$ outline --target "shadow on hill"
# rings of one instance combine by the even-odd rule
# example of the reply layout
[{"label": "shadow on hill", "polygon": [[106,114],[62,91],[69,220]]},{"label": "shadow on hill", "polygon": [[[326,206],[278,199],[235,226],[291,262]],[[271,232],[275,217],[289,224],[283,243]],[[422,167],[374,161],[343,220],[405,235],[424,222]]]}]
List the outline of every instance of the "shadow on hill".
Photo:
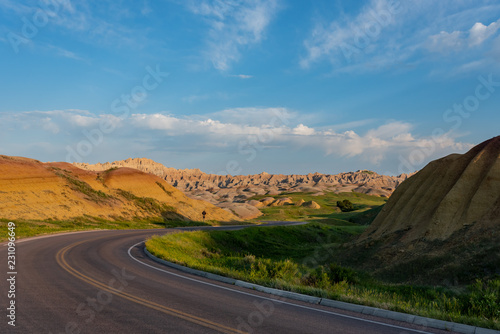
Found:
[{"label": "shadow on hill", "polygon": [[[328,223],[336,225],[370,225],[374,220],[378,214],[382,209],[384,205],[377,206],[373,207],[368,205],[356,205],[356,211],[342,212],[310,214],[310,221],[314,222],[323,223]],[[359,211],[367,208],[371,208],[364,211],[359,212]]]}]

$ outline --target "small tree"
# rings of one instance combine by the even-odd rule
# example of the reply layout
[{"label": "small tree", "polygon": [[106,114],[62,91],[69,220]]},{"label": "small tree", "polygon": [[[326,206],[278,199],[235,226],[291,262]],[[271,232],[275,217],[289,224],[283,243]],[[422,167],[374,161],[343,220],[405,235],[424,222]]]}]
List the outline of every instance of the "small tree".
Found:
[{"label": "small tree", "polygon": [[337,207],[339,207],[343,213],[344,212],[352,211],[354,210],[354,206],[353,203],[346,199],[342,201],[337,201]]}]

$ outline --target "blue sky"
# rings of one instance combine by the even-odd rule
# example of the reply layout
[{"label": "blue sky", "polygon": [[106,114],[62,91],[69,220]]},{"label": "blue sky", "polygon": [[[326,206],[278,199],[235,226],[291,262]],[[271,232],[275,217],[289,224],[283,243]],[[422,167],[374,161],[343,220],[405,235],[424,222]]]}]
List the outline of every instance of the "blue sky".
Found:
[{"label": "blue sky", "polygon": [[0,154],[30,157],[44,161],[82,161],[92,163],[125,159],[129,157],[147,157],[174,168],[196,168],[213,173],[249,174],[262,172],[292,174],[315,172],[330,173],[368,169],[387,174],[398,174],[419,169],[432,160],[451,153],[464,152],[474,145],[500,134],[500,5],[498,1],[430,0],[408,1],[371,0],[365,1],[238,0],[89,1],[51,0],[29,1],[0,0]]}]

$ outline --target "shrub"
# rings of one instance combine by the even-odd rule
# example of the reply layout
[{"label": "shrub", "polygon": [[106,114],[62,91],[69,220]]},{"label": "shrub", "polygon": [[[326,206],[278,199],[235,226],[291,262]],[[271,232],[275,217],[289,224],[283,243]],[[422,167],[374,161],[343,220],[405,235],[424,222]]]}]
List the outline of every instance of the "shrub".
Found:
[{"label": "shrub", "polygon": [[495,280],[484,281],[478,280],[468,288],[469,292],[468,298],[464,303],[464,313],[474,316],[481,316],[487,318],[500,318],[500,279],[493,279]]},{"label": "shrub", "polygon": [[352,211],[354,210],[354,206],[353,203],[346,199],[342,201],[337,201],[337,207],[339,207],[343,213],[344,212]]},{"label": "shrub", "polygon": [[334,263],[331,263],[328,267],[328,275],[331,281],[335,283],[339,283],[340,282],[345,281],[348,283],[358,283],[359,280],[355,271],[349,268],[342,267]]},{"label": "shrub", "polygon": [[328,290],[332,285],[326,268],[324,266],[320,266],[301,278],[301,282],[303,285],[310,286],[322,289]]}]

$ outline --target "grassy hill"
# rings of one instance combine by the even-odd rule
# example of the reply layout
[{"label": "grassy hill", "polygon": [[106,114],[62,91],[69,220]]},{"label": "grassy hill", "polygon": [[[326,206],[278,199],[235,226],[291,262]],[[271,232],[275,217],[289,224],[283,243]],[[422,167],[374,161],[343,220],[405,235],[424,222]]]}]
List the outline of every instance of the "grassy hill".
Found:
[{"label": "grassy hill", "polygon": [[52,231],[98,227],[102,228],[123,227],[153,227],[166,222],[176,222],[203,221],[202,212],[207,212],[207,222],[228,222],[240,220],[234,215],[207,202],[191,199],[159,177],[128,168],[114,168],[100,172],[85,171],[66,163],[43,163],[36,160],[18,157],[0,156],[0,226],[9,221],[19,222],[21,234],[30,235]]}]

